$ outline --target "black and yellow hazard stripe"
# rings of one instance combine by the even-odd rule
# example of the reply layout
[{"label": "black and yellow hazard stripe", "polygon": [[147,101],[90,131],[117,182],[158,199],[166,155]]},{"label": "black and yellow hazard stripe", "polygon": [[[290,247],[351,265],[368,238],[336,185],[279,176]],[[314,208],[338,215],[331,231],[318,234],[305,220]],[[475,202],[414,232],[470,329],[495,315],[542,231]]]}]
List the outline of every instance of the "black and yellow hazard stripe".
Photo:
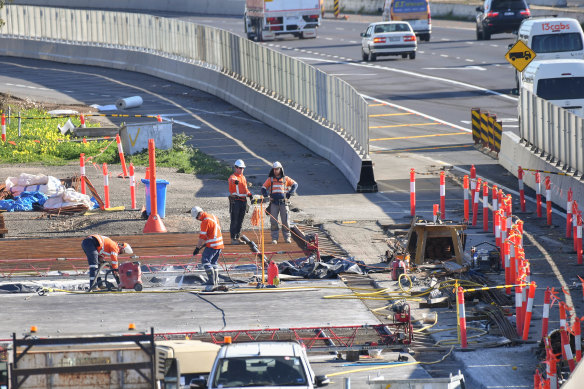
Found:
[{"label": "black and yellow hazard stripe", "polygon": [[499,153],[501,148],[502,130],[502,122],[500,121],[495,121],[494,124],[494,152]]},{"label": "black and yellow hazard stripe", "polygon": [[472,108],[471,111],[471,121],[472,135],[474,143],[477,144],[481,141],[480,130],[480,120],[481,110],[478,108]]}]

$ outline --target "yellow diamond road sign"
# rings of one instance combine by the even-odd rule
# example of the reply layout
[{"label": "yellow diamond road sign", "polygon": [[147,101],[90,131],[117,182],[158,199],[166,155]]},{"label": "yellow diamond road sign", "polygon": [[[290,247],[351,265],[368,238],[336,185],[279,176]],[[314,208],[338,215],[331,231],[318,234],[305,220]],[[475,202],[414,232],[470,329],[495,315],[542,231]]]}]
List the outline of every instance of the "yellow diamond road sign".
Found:
[{"label": "yellow diamond road sign", "polygon": [[517,71],[522,72],[532,60],[536,57],[536,53],[521,41],[519,39],[513,46],[506,54],[505,57],[509,63],[517,69]]}]

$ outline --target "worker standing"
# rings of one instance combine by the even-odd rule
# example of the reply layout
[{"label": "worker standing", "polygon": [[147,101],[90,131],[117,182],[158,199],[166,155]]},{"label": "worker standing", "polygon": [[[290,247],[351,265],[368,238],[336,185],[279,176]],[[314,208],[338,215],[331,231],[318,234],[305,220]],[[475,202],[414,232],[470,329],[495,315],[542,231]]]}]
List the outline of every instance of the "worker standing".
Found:
[{"label": "worker standing", "polygon": [[270,215],[272,244],[277,244],[279,233],[278,216],[279,214],[282,226],[282,235],[287,243],[291,243],[291,234],[289,226],[289,204],[288,199],[296,192],[298,185],[294,180],[284,175],[284,169],[279,161],[274,162],[268,178],[263,185],[261,190],[265,198],[269,196],[270,202],[268,209]]},{"label": "worker standing", "polygon": [[214,290],[218,285],[218,258],[224,246],[220,225],[216,216],[205,212],[201,208],[196,206],[191,209],[191,216],[201,222],[201,227],[198,242],[193,253],[195,257],[204,246],[204,249],[201,260],[203,266],[208,278],[207,286],[209,291]]},{"label": "worker standing", "polygon": [[250,191],[249,191],[246,179],[243,174],[245,167],[245,163],[239,158],[234,164],[234,172],[228,179],[229,188],[230,220],[230,228],[231,244],[233,245],[240,244],[240,234],[247,207],[247,197],[251,198],[253,197]]},{"label": "worker standing", "polygon": [[96,282],[95,282],[99,265],[104,262],[107,255],[111,260],[110,267],[118,285],[120,284],[118,272],[118,254],[133,254],[133,251],[131,247],[128,243],[112,241],[109,237],[95,234],[88,237],[83,240],[81,245],[87,257],[88,263],[89,265],[90,291],[96,286]]}]

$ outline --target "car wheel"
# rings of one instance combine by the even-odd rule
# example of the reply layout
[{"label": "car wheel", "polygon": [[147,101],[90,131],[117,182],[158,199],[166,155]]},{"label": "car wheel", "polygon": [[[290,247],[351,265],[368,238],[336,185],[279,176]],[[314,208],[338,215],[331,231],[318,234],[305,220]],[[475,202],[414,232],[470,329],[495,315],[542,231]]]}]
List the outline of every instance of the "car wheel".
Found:
[{"label": "car wheel", "polygon": [[368,60],[371,62],[375,61],[377,57],[371,50],[370,48],[369,53]]},{"label": "car wheel", "polygon": [[364,61],[368,61],[368,56],[364,51],[362,47],[362,60]]},{"label": "car wheel", "polygon": [[425,40],[426,42],[430,42],[431,35],[430,34],[426,34],[425,36]]},{"label": "car wheel", "polygon": [[414,60],[416,56],[416,53],[415,52],[411,52],[409,55],[409,59],[412,60]]},{"label": "car wheel", "polygon": [[403,59],[407,58],[408,54],[405,54],[405,53],[401,55]]},{"label": "car wheel", "polygon": [[486,40],[490,40],[491,38],[491,34],[486,30],[484,30],[483,33],[483,39]]},{"label": "car wheel", "polygon": [[477,24],[476,31],[476,37],[477,41],[480,41],[484,39],[483,36],[482,32],[479,29],[478,25]]}]

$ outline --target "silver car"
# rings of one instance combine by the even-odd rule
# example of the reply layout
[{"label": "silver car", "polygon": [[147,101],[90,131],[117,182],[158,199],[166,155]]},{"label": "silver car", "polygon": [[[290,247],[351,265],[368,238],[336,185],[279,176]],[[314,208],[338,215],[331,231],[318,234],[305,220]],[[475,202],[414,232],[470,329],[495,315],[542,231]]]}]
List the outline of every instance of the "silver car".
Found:
[{"label": "silver car", "polygon": [[364,61],[375,61],[378,56],[400,55],[404,58],[408,57],[413,60],[416,56],[417,44],[416,36],[410,24],[406,22],[394,21],[392,22],[382,22],[370,24],[365,31],[361,33],[362,41],[362,57]]}]

